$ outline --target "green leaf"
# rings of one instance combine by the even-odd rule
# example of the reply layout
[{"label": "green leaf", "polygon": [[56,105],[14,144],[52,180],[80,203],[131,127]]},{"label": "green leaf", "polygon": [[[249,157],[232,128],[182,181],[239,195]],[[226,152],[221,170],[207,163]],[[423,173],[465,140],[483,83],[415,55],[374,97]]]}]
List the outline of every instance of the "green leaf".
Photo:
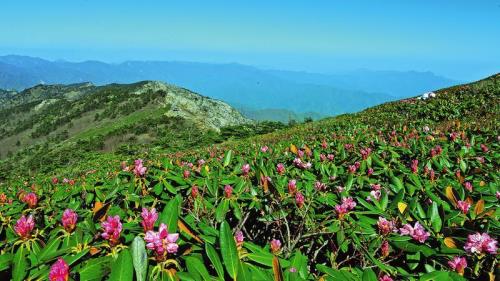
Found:
[{"label": "green leaf", "polygon": [[28,263],[26,259],[26,255],[27,251],[23,244],[21,245],[16,252],[14,256],[13,263],[12,280],[17,281],[25,280],[24,279],[25,275],[26,277]]},{"label": "green leaf", "polygon": [[101,280],[109,272],[110,268],[109,268],[111,260],[111,256],[105,256],[99,258],[90,260],[86,262],[85,266],[79,271],[80,276],[80,280],[92,281],[95,280]]},{"label": "green leaf", "polygon": [[438,211],[438,207],[436,202],[433,202],[432,204],[430,218],[433,229],[436,233],[440,231],[442,226],[442,221],[440,215]]},{"label": "green leaf", "polygon": [[170,200],[161,213],[159,221],[166,224],[167,225],[167,229],[169,233],[175,233],[177,230],[177,225],[179,213],[179,202],[176,198],[172,198],[174,199]]},{"label": "green leaf", "polygon": [[59,254],[57,250],[59,247],[61,240],[57,237],[48,242],[42,251],[38,256],[38,258],[39,262],[43,262],[52,258],[58,255]]},{"label": "green leaf", "polygon": [[198,258],[192,257],[187,257],[186,260],[186,265],[188,270],[191,274],[196,276],[196,280],[211,280],[211,278],[204,264]]},{"label": "green leaf", "polygon": [[144,240],[140,236],[136,236],[133,241],[130,248],[131,250],[133,265],[135,270],[136,276],[137,281],[145,281],[147,273],[148,265],[146,249]]},{"label": "green leaf", "polygon": [[118,256],[117,260],[112,264],[111,271],[109,281],[133,281],[133,266],[132,257],[128,249],[123,249]]},{"label": "green leaf", "polygon": [[229,202],[231,202],[227,199],[223,199],[223,201],[217,206],[216,211],[216,219],[218,222],[222,222],[224,220],[227,213],[229,209]]},{"label": "green leaf", "polygon": [[230,164],[232,155],[232,150],[228,150],[230,151],[227,151],[225,155],[224,160],[223,166],[226,167]]},{"label": "green leaf", "polygon": [[219,256],[216,251],[210,244],[206,243],[205,250],[207,255],[215,269],[220,279],[223,279],[224,277],[224,270]]},{"label": "green leaf", "polygon": [[363,270],[362,281],[376,281],[378,280],[376,275],[374,271],[370,268]]},{"label": "green leaf", "polygon": [[12,258],[13,258],[12,254],[8,253],[3,253],[5,254],[0,255],[0,272],[9,268],[10,268],[12,262]]},{"label": "green leaf", "polygon": [[413,253],[420,252],[425,256],[428,257],[437,253],[436,252],[435,250],[425,245],[418,245],[405,241],[390,241],[394,246],[402,250]]},{"label": "green leaf", "polygon": [[231,277],[235,280],[237,279],[239,259],[236,246],[233,235],[230,228],[229,224],[225,221],[220,225],[220,235],[219,233],[221,251],[223,260],[227,271]]}]

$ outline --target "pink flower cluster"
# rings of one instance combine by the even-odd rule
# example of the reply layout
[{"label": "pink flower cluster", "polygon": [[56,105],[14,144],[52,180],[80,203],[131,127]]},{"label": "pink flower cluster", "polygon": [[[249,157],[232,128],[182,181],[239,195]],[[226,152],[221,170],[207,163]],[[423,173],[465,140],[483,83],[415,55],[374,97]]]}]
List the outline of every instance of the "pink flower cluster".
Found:
[{"label": "pink flower cluster", "polygon": [[370,148],[366,148],[364,149],[360,149],[360,152],[363,159],[366,160],[372,151],[372,149]]},{"label": "pink flower cluster", "polygon": [[496,254],[498,249],[496,240],[492,238],[486,233],[477,233],[473,234],[470,234],[465,244],[464,248],[467,252],[481,254],[483,253]]},{"label": "pink flower cluster", "polygon": [[335,211],[339,217],[340,218],[341,218],[347,213],[353,209],[354,209],[357,204],[356,203],[352,197],[342,198],[342,202],[340,205],[336,205],[335,207]]},{"label": "pink flower cluster", "polygon": [[407,224],[403,225],[403,227],[399,229],[401,235],[408,235],[412,237],[415,240],[421,243],[423,243],[429,238],[430,234],[429,232],[426,232],[422,225],[421,226],[419,222],[416,222],[413,227],[409,224]]},{"label": "pink flower cluster", "polygon": [[63,212],[62,219],[62,224],[64,228],[67,232],[69,232],[73,231],[75,227],[77,222],[78,216],[75,211],[74,211],[71,209],[67,209]]},{"label": "pink flower cluster", "polygon": [[370,200],[374,199],[378,201],[379,201],[381,196],[381,188],[380,184],[373,184],[371,185],[372,191],[371,189],[370,194],[366,199],[368,201],[372,201]]},{"label": "pink flower cluster", "polygon": [[101,235],[101,237],[107,240],[109,240],[112,245],[114,245],[118,244],[120,237],[120,236],[122,229],[122,224],[118,215],[114,216],[108,216],[106,221],[104,221],[101,225],[104,231]]},{"label": "pink flower cluster", "polygon": [[295,195],[295,200],[298,207],[301,208],[303,206],[305,199],[304,195],[300,192],[297,192]]},{"label": "pink flower cluster", "polygon": [[412,173],[416,174],[417,172],[418,174],[418,165],[419,161],[417,159],[413,159],[415,160],[412,160],[411,165],[411,169]]},{"label": "pink flower cluster", "polygon": [[457,207],[463,214],[467,214],[471,206],[471,204],[466,201],[463,201],[461,200],[457,202]]},{"label": "pink flower cluster", "polygon": [[233,188],[231,185],[226,185],[224,188],[225,197],[228,198],[230,198],[232,196]]},{"label": "pink flower cluster", "polygon": [[250,165],[248,164],[244,164],[241,169],[241,171],[243,175],[243,176],[247,176],[249,174],[250,170]]},{"label": "pink flower cluster", "polygon": [[290,180],[288,184],[288,192],[292,195],[296,193],[297,189],[296,184],[296,180]]},{"label": "pink flower cluster", "polygon": [[457,256],[453,258],[453,260],[448,261],[448,264],[451,269],[459,273],[459,274],[463,274],[464,272],[464,270],[467,266],[467,262],[465,257],[459,257]]},{"label": "pink flower cluster", "polygon": [[430,154],[431,158],[432,157],[436,156],[442,153],[442,149],[441,146],[438,145],[436,146],[435,147],[431,149]]},{"label": "pink flower cluster", "polygon": [[154,251],[156,255],[160,259],[164,257],[166,253],[176,253],[178,249],[177,241],[179,237],[179,233],[168,233],[167,227],[165,224],[161,223],[159,227],[159,231],[157,232],[151,231],[151,230],[146,233],[144,240],[147,242],[146,247]]},{"label": "pink flower cluster", "polygon": [[243,232],[239,230],[238,232],[237,230],[234,236],[235,241],[237,246],[240,247],[241,247],[244,241],[244,237]]},{"label": "pink flower cluster", "polygon": [[26,218],[24,215],[16,222],[16,224],[14,227],[15,232],[22,238],[25,239],[29,238],[33,229],[35,225],[34,219],[31,215]]},{"label": "pink flower cluster", "polygon": [[277,164],[276,169],[278,173],[278,174],[283,175],[285,172],[285,167],[282,163],[278,163],[280,164]]},{"label": "pink flower cluster", "polygon": [[147,168],[143,166],[143,161],[142,159],[138,159],[134,161],[135,166],[133,171],[136,177],[142,177],[146,174]]},{"label": "pink flower cluster", "polygon": [[389,221],[386,219],[382,217],[379,217],[377,224],[379,231],[382,235],[387,235],[395,230],[394,224],[393,221]]},{"label": "pink flower cluster", "polygon": [[270,243],[271,251],[276,254],[277,253],[280,251],[281,247],[281,241],[276,239],[272,239]]},{"label": "pink flower cluster", "polygon": [[304,164],[300,158],[296,158],[293,160],[293,164],[298,168],[303,169],[308,169],[312,167],[312,164],[309,162],[305,163]]},{"label": "pink flower cluster", "polygon": [[149,210],[146,208],[142,208],[142,210],[141,214],[142,220],[141,224],[143,228],[144,232],[146,232],[154,229],[154,226],[158,218],[158,213],[157,213],[155,208],[153,208],[150,210]]},{"label": "pink flower cluster", "polygon": [[69,279],[69,265],[61,258],[60,258],[51,266],[49,274],[49,280],[52,281],[68,281]]},{"label": "pink flower cluster", "polygon": [[326,184],[323,183],[319,181],[316,181],[314,185],[314,188],[318,191],[322,191],[326,190],[327,187]]},{"label": "pink flower cluster", "polygon": [[31,192],[27,194],[22,198],[22,202],[26,203],[30,209],[36,207],[38,200],[37,195],[35,193]]}]

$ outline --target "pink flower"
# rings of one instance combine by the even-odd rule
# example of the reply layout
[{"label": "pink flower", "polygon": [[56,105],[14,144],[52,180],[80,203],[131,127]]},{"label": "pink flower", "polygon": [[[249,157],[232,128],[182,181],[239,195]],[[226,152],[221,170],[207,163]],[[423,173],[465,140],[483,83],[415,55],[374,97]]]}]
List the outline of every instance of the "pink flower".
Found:
[{"label": "pink flower", "polygon": [[481,144],[480,146],[482,151],[485,153],[489,151],[489,149],[485,144]]},{"label": "pink flower", "polygon": [[142,208],[141,216],[143,220],[142,220],[141,224],[143,227],[144,232],[146,232],[150,230],[153,230],[155,224],[158,218],[158,213],[157,213],[155,208],[152,208],[150,212],[147,208]]},{"label": "pink flower", "polygon": [[472,192],[473,188],[472,184],[470,182],[466,182],[465,181],[464,186],[469,192]]},{"label": "pink flower", "polygon": [[463,214],[467,214],[469,210],[469,209],[471,206],[467,201],[463,201],[461,200],[457,202],[457,207]]},{"label": "pink flower", "polygon": [[283,164],[282,163],[278,163],[280,164],[277,164],[276,169],[278,173],[282,175],[283,174],[285,173],[285,168]]},{"label": "pink flower", "polygon": [[321,145],[323,149],[325,149],[329,146],[328,145],[326,141],[327,140],[323,140]]},{"label": "pink flower", "polygon": [[77,222],[78,216],[75,211],[74,211],[71,209],[67,209],[63,212],[62,219],[62,224],[64,228],[67,232],[72,232],[75,227]]},{"label": "pink flower", "polygon": [[453,260],[448,261],[448,264],[451,269],[454,270],[463,276],[464,270],[467,266],[467,262],[465,257],[461,257],[457,256],[453,258]]},{"label": "pink flower", "polygon": [[240,230],[236,232],[234,237],[235,239],[235,241],[238,247],[239,247],[243,244],[244,240],[244,236],[242,230],[241,232]]},{"label": "pink flower", "polygon": [[361,153],[363,159],[366,160],[370,154],[372,150],[370,149],[372,148],[368,148],[364,149],[360,149],[360,153]]},{"label": "pink flower", "polygon": [[312,167],[312,164],[309,162],[305,163],[304,164],[300,158],[296,158],[293,160],[293,164],[298,168],[303,169],[308,169]]},{"label": "pink flower", "polygon": [[296,203],[300,209],[303,206],[305,198],[304,197],[302,193],[301,192],[297,192],[295,196],[295,199]]},{"label": "pink flower", "polygon": [[15,232],[23,239],[29,238],[31,236],[31,232],[33,229],[35,225],[34,219],[31,215],[27,218],[23,215],[16,223],[14,227]]},{"label": "pink flower", "polygon": [[116,216],[108,216],[106,221],[104,221],[101,225],[104,231],[101,235],[101,237],[107,240],[109,240],[112,245],[114,245],[118,244],[120,237],[120,236],[122,229],[122,223],[120,222],[120,218],[117,214]]},{"label": "pink flower", "polygon": [[373,198],[378,201],[380,200],[381,195],[381,191],[379,190],[373,190],[369,193],[371,194],[366,198],[367,201],[371,201],[372,199]]},{"label": "pink flower", "polygon": [[197,197],[199,193],[199,189],[198,186],[194,185],[193,184],[191,191],[191,195],[194,199],[195,198]]},{"label": "pink flower", "polygon": [[23,197],[22,201],[27,204],[29,208],[33,208],[37,205],[38,199],[36,194],[32,192],[30,192]]},{"label": "pink flower", "polygon": [[314,186],[317,191],[324,191],[326,188],[326,184],[322,183],[318,181],[316,181]]},{"label": "pink flower", "polygon": [[496,191],[496,197],[499,201],[500,199],[500,191]]},{"label": "pink flower", "polygon": [[305,153],[301,150],[297,150],[299,151],[297,153],[299,158],[303,158],[304,154]]},{"label": "pink flower", "polygon": [[393,281],[393,279],[388,275],[386,274],[382,276],[379,278],[379,281]]},{"label": "pink flower", "polygon": [[367,171],[367,175],[369,176],[373,174],[374,173],[374,169],[372,168],[368,168]]},{"label": "pink flower", "polygon": [[320,154],[320,159],[322,162],[326,161],[326,155],[322,154]]},{"label": "pink flower", "polygon": [[357,170],[357,169],[356,165],[349,165],[348,167],[349,173],[354,174]]},{"label": "pink flower", "polygon": [[137,177],[143,177],[145,174],[147,170],[147,168],[143,166],[143,161],[142,159],[138,159],[134,161],[135,166],[133,171],[134,173]]},{"label": "pink flower", "polygon": [[335,211],[339,217],[340,218],[342,218],[348,211],[346,207],[347,206],[340,204],[342,205],[337,205],[333,208],[335,208]]},{"label": "pink flower", "polygon": [[49,280],[52,281],[68,281],[69,279],[69,266],[60,256],[57,261],[51,266],[49,274]]},{"label": "pink flower", "polygon": [[203,166],[204,165],[206,161],[204,159],[200,159],[197,161],[199,166]]},{"label": "pink flower", "polygon": [[247,176],[249,174],[250,170],[250,165],[248,164],[244,164],[241,169],[242,174],[245,176]]},{"label": "pink flower", "polygon": [[271,247],[271,251],[276,254],[277,253],[280,251],[281,247],[281,241],[276,239],[272,239],[274,240],[271,240],[270,245]]},{"label": "pink flower", "polygon": [[54,185],[58,183],[58,181],[59,181],[57,177],[53,177],[52,180],[52,182]]},{"label": "pink flower", "polygon": [[328,160],[333,161],[335,156],[332,154],[328,154],[327,156]]},{"label": "pink flower", "polygon": [[392,221],[388,221],[388,220],[382,217],[379,217],[377,224],[379,231],[382,235],[387,235],[393,231],[394,229],[394,224]]},{"label": "pink flower", "polygon": [[351,197],[347,197],[342,199],[342,203],[340,205],[336,205],[335,207],[335,211],[339,217],[339,218],[343,218],[344,215],[350,211],[356,206],[356,202]]},{"label": "pink flower", "polygon": [[346,189],[342,186],[336,186],[336,189],[338,193],[340,193],[344,191]]},{"label": "pink flower", "polygon": [[261,148],[261,152],[265,153],[266,152],[267,152],[269,148],[267,147],[269,146],[262,146]]},{"label": "pink flower", "polygon": [[168,234],[167,226],[162,222],[159,227],[159,231],[157,232],[151,231],[151,230],[146,233],[144,240],[147,242],[146,247],[149,249],[154,251],[158,259],[163,259],[166,253],[176,253],[178,249],[177,241],[179,237],[179,233],[174,233]]},{"label": "pink flower", "polygon": [[290,180],[288,184],[288,191],[291,195],[295,194],[296,190],[297,192],[296,184],[296,180]]},{"label": "pink flower", "polygon": [[412,159],[411,168],[412,173],[416,174],[417,172],[418,174],[418,165],[419,161],[416,159],[414,159],[413,161]]},{"label": "pink flower", "polygon": [[389,244],[387,240],[384,240],[381,246],[381,253],[383,257],[387,257],[389,255],[390,249]]},{"label": "pink flower", "polygon": [[400,230],[401,235],[409,235],[415,240],[421,242],[419,243],[423,243],[429,238],[430,234],[431,233],[426,232],[422,225],[419,224],[419,222],[416,222],[413,228],[410,224],[405,224]]},{"label": "pink flower", "polygon": [[350,210],[351,210],[355,208],[357,204],[356,203],[352,197],[346,197],[348,198],[343,198],[342,201],[342,205],[345,205],[349,211]]},{"label": "pink flower", "polygon": [[189,170],[185,170],[184,169],[183,174],[184,179],[186,179],[190,177],[190,171]]},{"label": "pink flower", "polygon": [[226,198],[230,198],[232,195],[233,189],[231,185],[226,185],[224,188],[225,196]]},{"label": "pink flower", "polygon": [[484,253],[495,254],[497,253],[497,241],[489,236],[487,233],[477,233],[469,235],[466,243],[465,244],[464,248],[467,252],[480,254]]}]

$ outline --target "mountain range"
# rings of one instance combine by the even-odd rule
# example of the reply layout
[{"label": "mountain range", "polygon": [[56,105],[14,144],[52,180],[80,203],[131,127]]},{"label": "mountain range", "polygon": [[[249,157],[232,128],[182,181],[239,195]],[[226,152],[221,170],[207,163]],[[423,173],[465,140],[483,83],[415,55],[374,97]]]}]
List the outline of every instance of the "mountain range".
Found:
[{"label": "mountain range", "polygon": [[90,82],[96,85],[103,85],[111,83],[133,83],[144,80],[157,80],[185,87],[213,98],[222,100],[239,109],[255,119],[268,119],[278,115],[280,120],[305,116],[320,117],[358,111],[368,107],[388,101],[417,95],[423,92],[456,84],[456,81],[428,72],[417,72],[375,71],[363,70],[340,74],[323,74],[293,71],[271,70],[233,63],[229,64],[219,64],[172,61],[129,61],[115,64],[96,61],[73,62],[61,61],[52,61],[32,57],[9,55],[0,57],[0,88],[20,90],[40,84],[64,84]]}]

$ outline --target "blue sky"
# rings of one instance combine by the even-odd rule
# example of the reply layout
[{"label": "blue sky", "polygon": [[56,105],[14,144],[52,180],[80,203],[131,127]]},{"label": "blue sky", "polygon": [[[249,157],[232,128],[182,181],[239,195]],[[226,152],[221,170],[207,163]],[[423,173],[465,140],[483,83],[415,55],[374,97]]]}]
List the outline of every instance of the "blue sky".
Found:
[{"label": "blue sky", "polygon": [[128,60],[182,60],[216,62],[236,62],[264,67],[322,72],[337,72],[362,68],[375,69],[432,71],[459,80],[471,80],[500,71],[500,0],[463,1],[459,0],[441,1],[403,0],[359,1],[307,0],[297,1],[223,1],[219,0],[203,1],[161,1],[93,0],[13,1],[2,1],[0,12],[0,55],[12,53],[75,61],[91,59],[113,62]]}]

